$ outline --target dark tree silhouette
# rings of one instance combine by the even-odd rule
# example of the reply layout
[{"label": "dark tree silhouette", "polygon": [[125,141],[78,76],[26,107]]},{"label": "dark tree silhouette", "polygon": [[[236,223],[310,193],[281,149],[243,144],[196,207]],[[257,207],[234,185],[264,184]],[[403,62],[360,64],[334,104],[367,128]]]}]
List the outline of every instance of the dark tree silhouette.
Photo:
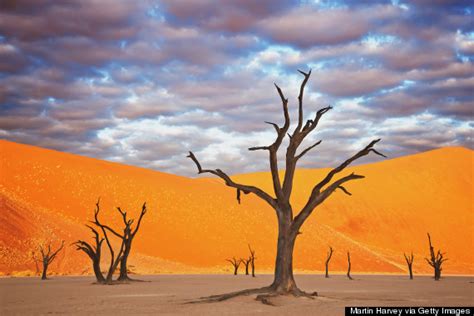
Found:
[{"label": "dark tree silhouette", "polygon": [[[33,258],[37,267],[37,261],[41,261],[43,269],[42,270],[42,274],[41,279],[46,281],[47,277],[47,273],[49,266],[54,260],[59,252],[63,249],[64,245],[64,240],[63,240],[59,248],[55,251],[51,249],[51,243],[49,243],[47,247],[47,251],[46,251],[41,244],[39,247],[40,253],[42,258],[38,260],[33,253]],[[37,269],[38,271],[38,266]]]},{"label": "dark tree silhouette", "polygon": [[132,242],[140,227],[141,222],[143,217],[146,213],[146,202],[142,205],[142,209],[136,226],[133,230],[131,227],[134,221],[133,219],[127,219],[127,212],[122,211],[120,207],[117,207],[117,211],[121,214],[123,220],[124,226],[123,234],[118,233],[117,231],[106,225],[103,225],[104,228],[119,238],[123,239],[124,249],[123,254],[121,258],[120,265],[120,274],[118,278],[119,281],[134,281],[128,275],[127,261],[132,247]]},{"label": "dark tree silhouette", "polygon": [[351,268],[351,264],[350,253],[348,250],[347,254],[348,266],[347,276],[350,280],[354,280],[353,279],[350,274]]},{"label": "dark tree silhouette", "polygon": [[255,254],[255,250],[252,249],[249,243],[248,247],[250,252],[251,268],[252,273],[252,277],[255,277],[255,258],[256,260]]},{"label": "dark tree silhouette", "polygon": [[333,249],[330,245],[329,250],[327,253],[327,258],[325,262],[325,277],[328,278],[329,278],[328,269],[329,263],[331,259],[333,253]]},{"label": "dark tree silhouette", "polygon": [[241,261],[245,266],[245,275],[249,275],[249,266],[251,262],[251,257],[244,259],[240,259]]},{"label": "dark tree silhouette", "polygon": [[434,271],[434,278],[437,282],[441,277],[442,267],[442,263],[449,259],[445,258],[444,257],[445,253],[441,253],[441,250],[438,250],[437,254],[435,255],[434,247],[432,245],[430,235],[428,232],[428,237],[430,249],[430,258],[425,258],[429,265],[433,267]]},{"label": "dark tree silhouette", "polygon": [[404,253],[405,260],[406,260],[409,271],[409,276],[411,280],[413,279],[413,275],[412,266],[414,260],[414,256],[412,251],[411,253],[412,254],[408,256]]},{"label": "dark tree silhouette", "polygon": [[[94,248],[86,242],[79,240],[73,244],[78,248],[75,249],[84,251],[91,259],[93,263],[93,267],[96,278],[99,283],[112,284],[113,280],[113,275],[116,270],[119,263],[123,257],[125,244],[122,238],[121,243],[118,253],[115,252],[108,235],[105,226],[100,222],[98,217],[100,210],[100,199],[96,202],[96,207],[94,211],[94,220],[90,221],[102,231],[103,238],[100,238],[97,230],[87,225],[94,233],[96,245]],[[110,263],[105,279],[100,269],[101,245],[105,238],[110,254]],[[128,223],[123,231],[130,231],[130,226]]]},{"label": "dark tree silhouette", "polygon": [[98,283],[105,283],[105,279],[102,273],[100,268],[101,256],[101,248],[102,244],[105,239],[101,238],[97,230],[87,224],[86,226],[93,232],[94,236],[95,245],[92,245],[85,241],[79,240],[73,243],[76,247],[76,250],[81,250],[87,254],[92,261],[93,269],[96,279]]},{"label": "dark tree silhouette", "polygon": [[[241,191],[245,194],[253,193],[264,201],[274,210],[278,220],[278,233],[277,250],[273,282],[270,286],[258,289],[248,290],[207,298],[211,300],[225,299],[239,295],[246,295],[256,293],[281,294],[292,294],[296,296],[309,296],[298,288],[293,277],[293,252],[296,239],[302,226],[317,206],[321,205],[333,192],[339,189],[344,193],[351,195],[343,185],[350,181],[364,178],[364,176],[353,173],[341,177],[333,181],[334,177],[356,160],[371,153],[386,157],[373,148],[380,139],[374,140],[361,150],[332,170],[318,183],[314,186],[306,203],[299,212],[295,212],[290,202],[293,188],[293,183],[297,162],[312,149],[321,143],[321,140],[298,152],[299,148],[303,141],[317,126],[322,116],[330,110],[330,106],[318,110],[313,118],[303,122],[303,97],[305,86],[312,71],[306,72],[298,71],[305,77],[301,84],[298,99],[298,117],[297,124],[293,132],[289,134],[290,122],[290,117],[288,109],[288,101],[280,88],[275,84],[282,103],[284,122],[282,126],[272,122],[265,122],[274,127],[277,135],[275,140],[271,145],[253,147],[249,148],[250,151],[263,150],[268,151],[270,168],[272,178],[274,195],[270,194],[255,186],[243,184],[236,182],[226,173],[219,169],[204,169],[192,151],[188,156],[195,163],[199,174],[210,173],[224,180],[226,185],[237,190],[237,201],[241,203]],[[283,182],[280,180],[277,154],[284,139],[288,134],[289,140],[286,150],[285,167]]]},{"label": "dark tree silhouette", "polygon": [[230,262],[234,268],[234,273],[232,274],[236,275],[238,274],[238,270],[240,265],[242,261],[242,259],[237,259],[234,257],[231,259],[226,259],[226,261]]}]

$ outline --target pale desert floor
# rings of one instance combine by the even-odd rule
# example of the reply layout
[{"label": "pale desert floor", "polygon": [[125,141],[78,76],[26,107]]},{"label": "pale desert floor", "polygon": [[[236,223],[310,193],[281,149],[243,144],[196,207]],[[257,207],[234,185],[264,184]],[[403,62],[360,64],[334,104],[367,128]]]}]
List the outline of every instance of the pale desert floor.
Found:
[{"label": "pale desert floor", "polygon": [[341,275],[335,275],[328,279],[321,275],[297,275],[296,280],[300,288],[309,292],[317,291],[320,295],[315,299],[282,297],[273,300],[274,306],[265,305],[255,300],[255,296],[239,297],[224,302],[191,304],[189,302],[204,296],[229,292],[249,288],[261,287],[271,283],[272,275],[261,275],[253,278],[242,275],[237,276],[227,275],[157,275],[139,277],[149,282],[136,282],[128,284],[110,285],[95,285],[92,277],[54,277],[44,282],[36,278],[0,278],[0,315],[63,314],[104,315],[136,314],[228,315],[344,315],[344,306],[474,306],[474,277],[457,277],[447,276],[437,283],[430,277],[416,277],[411,281],[404,276],[355,275],[355,280],[350,281]]}]

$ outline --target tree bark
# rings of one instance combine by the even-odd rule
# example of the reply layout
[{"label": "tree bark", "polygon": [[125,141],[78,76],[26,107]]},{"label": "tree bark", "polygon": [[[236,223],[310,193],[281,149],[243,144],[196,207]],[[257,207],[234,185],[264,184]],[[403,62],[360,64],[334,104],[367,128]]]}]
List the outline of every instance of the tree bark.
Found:
[{"label": "tree bark", "polygon": [[290,293],[298,290],[293,274],[293,252],[297,234],[290,229],[290,225],[287,224],[288,222],[284,220],[280,220],[277,248],[277,253],[275,266],[274,281],[270,287],[278,293]]},{"label": "tree bark", "polygon": [[96,279],[98,283],[105,283],[105,279],[101,271],[100,264],[100,258],[95,258],[91,261],[93,261],[93,269]]},{"label": "tree bark", "polygon": [[128,277],[128,272],[127,265],[128,257],[131,251],[132,239],[130,239],[125,241],[125,249],[122,258],[120,262],[120,273],[118,279],[119,281],[123,281],[130,280],[132,279]]},{"label": "tree bark", "polygon": [[42,275],[41,279],[44,280],[48,279],[47,278],[47,273],[48,265],[47,263],[43,263],[43,268]]}]

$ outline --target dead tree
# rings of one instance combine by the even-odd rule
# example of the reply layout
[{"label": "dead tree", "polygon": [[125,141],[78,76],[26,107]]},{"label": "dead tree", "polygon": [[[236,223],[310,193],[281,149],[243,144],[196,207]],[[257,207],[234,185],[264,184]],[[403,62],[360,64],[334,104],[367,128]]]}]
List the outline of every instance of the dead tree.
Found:
[{"label": "dead tree", "polygon": [[412,251],[410,256],[408,256],[404,253],[405,260],[406,260],[409,272],[409,275],[411,281],[413,278],[412,265],[414,260],[414,256]]},{"label": "dead tree", "polygon": [[118,233],[117,231],[106,225],[103,225],[104,228],[119,238],[123,239],[124,249],[123,254],[120,261],[120,274],[117,281],[134,281],[128,275],[127,261],[132,247],[132,242],[140,227],[141,222],[143,217],[146,213],[146,202],[142,205],[142,209],[136,226],[133,230],[131,226],[134,221],[133,219],[127,219],[127,212],[122,211],[120,207],[117,207],[117,211],[121,214],[123,221],[124,225],[123,234]]},{"label": "dead tree", "polygon": [[330,245],[329,250],[327,254],[327,258],[325,264],[325,277],[328,278],[329,278],[328,270],[329,262],[331,259],[333,253],[333,249]]},{"label": "dead tree", "polygon": [[351,268],[351,264],[350,253],[348,250],[347,255],[348,265],[347,278],[348,276],[349,280],[353,280],[353,279],[350,274]]},{"label": "dead tree", "polygon": [[79,240],[73,243],[76,247],[76,250],[81,250],[88,255],[92,262],[94,274],[98,283],[105,283],[105,279],[102,273],[100,268],[101,256],[101,248],[104,238],[100,238],[99,232],[91,226],[85,225],[93,232],[94,236],[95,245],[92,245],[85,241]]},{"label": "dead tree", "polygon": [[437,282],[441,277],[442,267],[441,267],[443,262],[449,259],[445,258],[444,257],[445,253],[441,253],[441,250],[438,250],[437,254],[435,255],[434,247],[432,245],[430,235],[428,232],[428,237],[430,249],[430,258],[425,258],[429,265],[433,267],[434,271],[434,278]]},{"label": "dead tree", "polygon": [[38,271],[38,267],[37,263],[39,260],[42,264],[43,270],[42,268],[42,273],[41,280],[46,280],[47,278],[47,271],[49,267],[49,266],[54,260],[59,252],[63,249],[64,245],[64,240],[63,240],[59,248],[55,251],[51,249],[51,243],[48,244],[47,251],[46,251],[41,244],[39,247],[40,252],[41,256],[41,260],[36,258],[34,252],[33,254],[33,258],[35,262],[37,271]]},{"label": "dead tree", "polygon": [[251,262],[251,257],[250,257],[246,259],[240,259],[241,261],[245,266],[245,275],[249,275],[249,266]]},{"label": "dead tree", "polygon": [[255,258],[256,260],[255,254],[255,250],[252,249],[249,243],[248,247],[250,252],[251,268],[252,273],[252,277],[255,277]]},{"label": "dead tree", "polygon": [[[371,153],[386,157],[373,148],[381,139],[374,139],[364,148],[332,170],[320,181],[314,186],[307,201],[300,210],[294,210],[290,202],[293,189],[293,183],[297,162],[311,150],[321,143],[321,140],[302,150],[298,150],[303,140],[315,130],[322,116],[333,107],[329,106],[317,111],[314,117],[304,122],[303,107],[303,96],[306,83],[310,77],[311,71],[307,73],[299,71],[304,77],[300,87],[298,99],[298,117],[295,129],[290,134],[290,117],[288,107],[288,100],[284,95],[281,89],[275,84],[282,103],[284,122],[282,126],[272,122],[267,122],[276,130],[276,138],[272,144],[264,146],[250,147],[249,151],[263,150],[269,153],[269,162],[274,192],[271,194],[256,186],[239,183],[235,181],[226,173],[220,169],[204,169],[192,151],[188,156],[195,164],[199,174],[210,173],[224,180],[226,185],[236,189],[237,202],[241,203],[241,193],[247,194],[251,193],[262,199],[274,210],[278,220],[278,233],[277,250],[273,282],[270,286],[259,289],[249,290],[211,298],[214,300],[252,293],[283,294],[292,294],[296,296],[307,296],[304,292],[298,289],[293,276],[293,253],[295,242],[301,227],[313,212],[315,208],[322,204],[332,193],[338,190],[348,195],[352,194],[343,186],[350,181],[365,178],[362,175],[351,173],[335,179],[345,168],[358,159]],[[286,149],[285,166],[283,181],[280,180],[277,154],[286,135],[290,138]]]},{"label": "dead tree", "polygon": [[237,275],[238,274],[238,270],[240,265],[242,261],[242,259],[237,260],[234,256],[232,259],[226,259],[226,261],[230,262],[234,268],[234,275]]},{"label": "dead tree", "polygon": [[[96,278],[99,283],[112,284],[113,280],[113,275],[116,270],[119,263],[123,256],[124,250],[124,241],[122,238],[118,253],[115,253],[114,249],[107,233],[106,225],[104,225],[99,221],[100,203],[100,199],[96,202],[96,207],[94,211],[94,220],[90,222],[92,223],[102,231],[103,238],[99,238],[99,232],[93,228],[87,225],[94,233],[96,245],[94,248],[86,242],[79,240],[74,243],[78,250],[84,251],[91,259],[93,263],[93,267]],[[104,277],[100,269],[101,245],[104,240],[106,241],[110,254],[110,262],[106,276]],[[130,230],[130,226],[127,224],[124,230]]]}]

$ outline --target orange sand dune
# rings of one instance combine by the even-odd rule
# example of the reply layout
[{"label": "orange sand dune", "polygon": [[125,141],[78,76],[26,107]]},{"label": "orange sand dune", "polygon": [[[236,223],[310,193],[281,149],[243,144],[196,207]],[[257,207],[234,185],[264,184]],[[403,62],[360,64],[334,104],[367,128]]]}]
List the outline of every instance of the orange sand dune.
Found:
[{"label": "orange sand dune", "polygon": [[[276,243],[276,218],[274,212],[256,197],[244,195],[240,206],[235,199],[235,191],[225,186],[219,179],[209,178],[192,179],[140,168],[4,141],[0,141],[0,273],[7,274],[31,273],[36,268],[30,256],[37,244],[52,241],[55,246],[63,239],[69,244],[79,238],[90,239],[90,233],[83,225],[91,218],[96,200],[101,196],[102,218],[120,228],[120,218],[114,208],[120,206],[134,216],[138,215],[143,201],[147,202],[149,211],[145,216],[141,230],[137,236],[131,257],[132,270],[141,273],[177,273],[228,272],[225,258],[248,256],[247,243],[257,250],[257,270],[271,272],[274,262]],[[343,271],[346,267],[346,251],[351,251],[354,272],[376,272],[401,273],[406,270],[402,252],[414,251],[415,256],[414,273],[430,273],[430,268],[423,259],[428,253],[426,232],[430,231],[435,246],[446,252],[449,259],[445,264],[444,273],[474,274],[473,233],[473,151],[456,146],[400,158],[349,168],[346,173],[354,171],[367,177],[346,186],[354,194],[350,197],[337,191],[317,210],[303,227],[295,251],[295,268],[300,271],[323,271],[327,247],[331,245],[335,250],[331,266],[332,271]],[[87,258],[72,247],[68,247],[52,267],[51,272],[77,274],[91,272]],[[312,184],[321,179],[327,170],[299,170],[296,175],[293,203],[295,209],[304,204]],[[239,181],[262,186],[271,192],[270,177],[266,172],[235,176]]]}]

